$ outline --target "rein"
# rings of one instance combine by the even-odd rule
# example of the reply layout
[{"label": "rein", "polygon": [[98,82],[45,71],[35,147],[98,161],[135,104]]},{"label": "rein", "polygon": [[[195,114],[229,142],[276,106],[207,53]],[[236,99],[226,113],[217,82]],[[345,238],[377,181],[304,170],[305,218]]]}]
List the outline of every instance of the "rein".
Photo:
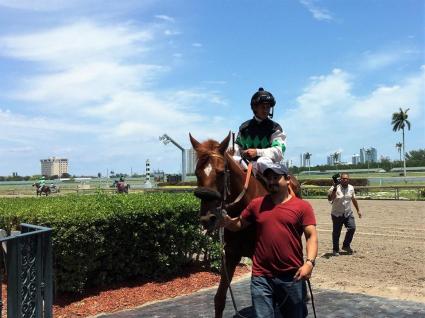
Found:
[{"label": "rein", "polygon": [[[221,206],[222,204],[222,208],[224,208],[224,204],[227,199],[227,196],[230,192],[230,185],[229,187],[230,181],[230,172],[228,169],[227,161],[225,157],[223,155],[215,153],[211,153],[209,157],[215,157],[220,159],[224,161],[225,167],[225,178],[224,183],[223,192],[221,196],[222,201]],[[252,172],[253,166],[252,162],[249,162],[248,166],[244,185],[242,190],[234,201],[228,204],[227,203],[227,207],[232,206],[240,201],[245,195],[247,191],[249,184],[250,179]]]}]

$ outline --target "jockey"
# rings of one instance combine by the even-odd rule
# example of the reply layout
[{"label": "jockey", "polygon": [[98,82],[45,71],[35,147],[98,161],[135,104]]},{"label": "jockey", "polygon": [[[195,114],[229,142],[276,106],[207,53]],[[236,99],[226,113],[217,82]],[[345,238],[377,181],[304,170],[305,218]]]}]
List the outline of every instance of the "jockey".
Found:
[{"label": "jockey", "polygon": [[247,165],[243,158],[253,161],[253,166],[254,174],[257,174],[257,162],[279,162],[283,159],[283,155],[286,148],[286,136],[280,125],[272,120],[273,114],[273,108],[276,102],[272,94],[260,87],[256,93],[251,97],[251,108],[254,114],[253,118],[245,122],[240,126],[237,138],[236,137],[234,159],[241,164],[242,167],[246,169]]},{"label": "jockey", "polygon": [[39,180],[39,182],[38,182],[41,189],[43,189],[43,188],[45,185],[45,177],[46,176],[42,175]]},{"label": "jockey", "polygon": [[116,183],[116,187],[119,189],[122,189],[125,185],[124,178],[122,175],[119,179],[120,180]]}]

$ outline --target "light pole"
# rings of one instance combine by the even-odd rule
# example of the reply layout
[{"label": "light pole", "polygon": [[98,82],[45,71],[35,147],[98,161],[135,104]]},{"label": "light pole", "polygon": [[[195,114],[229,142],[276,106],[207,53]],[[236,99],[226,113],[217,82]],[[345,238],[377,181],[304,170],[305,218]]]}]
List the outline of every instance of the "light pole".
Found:
[{"label": "light pole", "polygon": [[179,144],[166,134],[163,135],[159,137],[159,139],[162,142],[166,145],[170,142],[172,143],[178,148],[182,151],[182,180],[183,182],[186,181],[186,153],[185,149],[181,146]]}]

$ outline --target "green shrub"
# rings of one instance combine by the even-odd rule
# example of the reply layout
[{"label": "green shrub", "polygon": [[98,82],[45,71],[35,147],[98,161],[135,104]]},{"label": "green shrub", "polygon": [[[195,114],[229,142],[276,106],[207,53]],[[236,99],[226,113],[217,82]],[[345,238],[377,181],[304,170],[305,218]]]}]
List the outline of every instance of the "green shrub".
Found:
[{"label": "green shrub", "polygon": [[[135,277],[152,278],[180,272],[184,266],[192,260],[192,255],[200,252],[214,254],[211,250],[215,248],[213,242],[205,239],[200,230],[198,217],[199,203],[193,195],[185,193],[175,194],[157,193],[121,195],[111,195],[99,193],[95,195],[81,196],[73,195],[61,197],[0,199],[0,227],[9,230],[16,228],[21,222],[50,227],[54,230],[52,236],[54,256],[55,283],[57,291],[83,292],[88,287],[99,286],[122,281]],[[213,257],[209,262],[214,262]]]}]

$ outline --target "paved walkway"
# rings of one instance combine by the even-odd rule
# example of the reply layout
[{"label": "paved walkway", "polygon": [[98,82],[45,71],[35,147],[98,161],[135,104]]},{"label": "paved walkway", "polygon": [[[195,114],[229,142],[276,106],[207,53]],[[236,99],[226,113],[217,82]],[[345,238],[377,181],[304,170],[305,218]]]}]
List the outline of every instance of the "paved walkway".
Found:
[{"label": "paved walkway", "polygon": [[[368,318],[372,317],[377,318],[404,318],[406,317],[425,318],[425,303],[393,300],[379,297],[321,289],[314,290],[313,285],[313,294],[318,318],[340,318],[351,317]],[[127,318],[144,317],[148,318],[213,317],[213,299],[216,289],[214,288],[208,290],[190,295],[163,301],[135,309],[123,311],[111,314],[103,314],[95,317],[110,318]],[[253,318],[250,295],[249,277],[232,285],[236,300],[241,316],[235,315],[229,293],[224,314],[224,318],[236,318],[240,317]],[[310,317],[313,317],[311,304],[309,304]]]}]

